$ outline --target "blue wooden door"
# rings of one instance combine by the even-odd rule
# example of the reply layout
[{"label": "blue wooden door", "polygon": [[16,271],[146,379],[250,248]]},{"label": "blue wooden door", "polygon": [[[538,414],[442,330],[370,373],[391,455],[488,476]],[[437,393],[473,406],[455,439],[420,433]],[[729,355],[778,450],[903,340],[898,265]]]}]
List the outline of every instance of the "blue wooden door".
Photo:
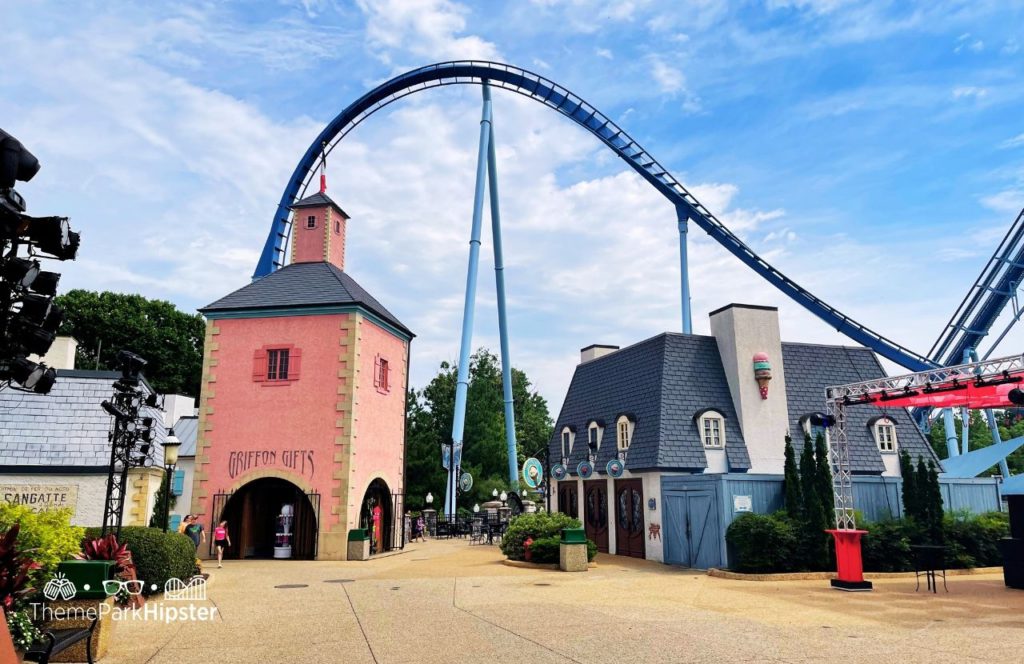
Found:
[{"label": "blue wooden door", "polygon": [[667,492],[664,497],[665,545],[665,562],[699,569],[721,566],[719,521],[715,503],[715,492],[710,490]]}]

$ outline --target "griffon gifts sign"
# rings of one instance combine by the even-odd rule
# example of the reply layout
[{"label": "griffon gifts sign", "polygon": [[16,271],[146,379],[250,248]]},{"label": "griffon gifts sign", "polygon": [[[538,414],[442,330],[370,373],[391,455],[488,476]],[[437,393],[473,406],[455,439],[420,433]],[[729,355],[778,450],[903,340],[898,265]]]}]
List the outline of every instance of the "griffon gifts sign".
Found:
[{"label": "griffon gifts sign", "polygon": [[50,485],[28,484],[2,484],[0,488],[0,502],[18,505],[25,505],[37,511],[61,508],[75,508],[78,497],[78,485]]}]

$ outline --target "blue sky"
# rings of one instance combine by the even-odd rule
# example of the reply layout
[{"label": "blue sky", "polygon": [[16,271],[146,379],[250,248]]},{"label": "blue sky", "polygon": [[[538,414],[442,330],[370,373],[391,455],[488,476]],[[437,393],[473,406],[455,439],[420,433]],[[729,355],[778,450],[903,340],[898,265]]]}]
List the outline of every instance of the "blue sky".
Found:
[{"label": "blue sky", "polygon": [[[220,3],[20,2],[5,7],[6,39],[0,46],[0,126],[23,141],[44,163],[34,181],[19,188],[35,214],[68,214],[84,239],[78,262],[61,266],[62,286],[137,292],[193,310],[248,282],[286,178],[321,126],[365,91],[396,74],[432,61],[489,58],[529,68],[571,89],[627,129],[744,240],[781,270],[856,320],[925,353],[1024,203],[1024,4],[1017,2],[858,3],[843,0],[744,2],[591,2],[587,0],[473,3],[438,0]],[[628,344],[679,326],[677,238],[672,207],[584,131],[536,103],[498,90],[495,108],[514,364],[525,369],[557,412],[581,347],[594,343]],[[457,357],[479,117],[479,88],[455,86],[408,97],[370,119],[344,140],[328,162],[329,192],[350,214],[347,270],[419,335],[413,345],[412,384],[422,387],[441,361]],[[733,301],[779,306],[785,340],[841,343],[845,340],[758,279],[700,232],[694,232],[690,247],[695,330],[706,334],[708,311]],[[489,239],[485,235],[475,344],[497,348]],[[1019,352],[1024,338],[1014,333],[1001,349]]]}]

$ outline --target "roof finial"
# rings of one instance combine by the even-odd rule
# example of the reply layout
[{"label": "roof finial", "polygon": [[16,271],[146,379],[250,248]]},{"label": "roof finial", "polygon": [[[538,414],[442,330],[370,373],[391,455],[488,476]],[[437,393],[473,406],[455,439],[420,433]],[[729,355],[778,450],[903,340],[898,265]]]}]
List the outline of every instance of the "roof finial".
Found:
[{"label": "roof finial", "polygon": [[322,194],[326,192],[327,185],[326,182],[326,150],[327,144],[326,141],[322,143],[321,165],[320,182],[320,193]]}]

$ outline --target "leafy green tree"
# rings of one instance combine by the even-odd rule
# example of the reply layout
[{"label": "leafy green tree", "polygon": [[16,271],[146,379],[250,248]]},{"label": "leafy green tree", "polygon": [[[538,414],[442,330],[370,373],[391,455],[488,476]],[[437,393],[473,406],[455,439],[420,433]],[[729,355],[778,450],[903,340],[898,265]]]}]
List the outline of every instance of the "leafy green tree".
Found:
[{"label": "leafy green tree", "polygon": [[117,369],[116,354],[121,349],[132,351],[148,361],[144,375],[157,392],[184,394],[197,397],[200,389],[205,324],[201,316],[180,311],[170,302],[148,299],[140,295],[75,289],[56,298],[56,302],[65,312],[59,334],[74,336],[80,343],[75,365],[83,369]]},{"label": "leafy green tree", "polygon": [[785,503],[785,510],[792,519],[802,519],[803,501],[800,479],[791,437],[787,434],[785,441],[784,487]]},{"label": "leafy green tree", "polygon": [[[493,489],[509,490],[507,447],[505,438],[504,407],[500,364],[497,358],[485,348],[471,356],[463,441],[462,469],[474,476],[474,489],[460,500],[464,506],[490,500]],[[406,463],[407,507],[419,509],[428,490],[436,497],[435,510],[443,506],[446,473],[441,466],[441,446],[450,443],[457,378],[457,367],[443,361],[436,376],[421,391],[410,391],[406,434],[407,438]],[[517,466],[528,457],[545,449],[553,427],[545,399],[533,390],[525,372],[512,368],[512,380],[517,442]]]}]

